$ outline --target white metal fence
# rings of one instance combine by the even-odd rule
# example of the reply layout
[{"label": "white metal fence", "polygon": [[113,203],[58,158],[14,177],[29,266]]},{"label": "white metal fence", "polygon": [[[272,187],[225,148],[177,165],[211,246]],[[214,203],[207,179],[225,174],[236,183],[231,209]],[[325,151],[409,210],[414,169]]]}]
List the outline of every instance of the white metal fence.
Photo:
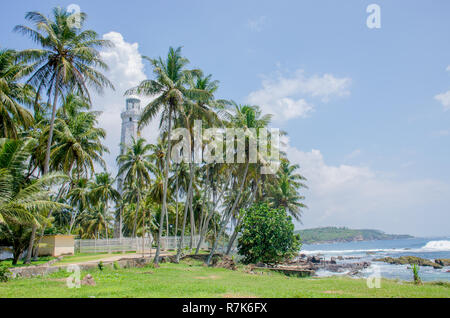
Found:
[{"label": "white metal fence", "polygon": [[[143,247],[144,245],[144,252],[149,251],[156,241],[150,237],[146,237],[143,243],[143,238],[128,238],[106,239],[85,239],[75,240],[75,251],[78,253],[103,253],[126,252],[133,252],[131,251],[142,252]],[[162,237],[161,242],[161,250],[175,250],[178,248],[178,244],[180,237],[170,236],[168,237]],[[183,248],[189,247],[191,240],[190,236],[185,236],[182,243]],[[197,247],[200,237],[195,235],[193,238],[193,248]],[[202,242],[201,249],[208,249],[210,245],[206,242]]]}]

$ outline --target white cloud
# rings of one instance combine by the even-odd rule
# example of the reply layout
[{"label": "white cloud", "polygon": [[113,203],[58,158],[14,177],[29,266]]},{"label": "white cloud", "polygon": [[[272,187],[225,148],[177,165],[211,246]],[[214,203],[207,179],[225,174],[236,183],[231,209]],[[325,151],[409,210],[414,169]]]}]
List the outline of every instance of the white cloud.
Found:
[{"label": "white cloud", "polygon": [[310,189],[303,192],[309,209],[305,210],[303,221],[304,227],[329,226],[347,226],[355,228],[373,228],[395,233],[406,233],[416,235],[449,235],[447,225],[450,221],[450,217],[443,207],[450,205],[450,184],[431,179],[409,180],[400,180],[366,166],[348,165],[331,165],[327,164],[322,153],[318,149],[307,152],[288,146],[287,151],[288,157],[292,162],[300,164],[300,172],[308,179],[307,184]]},{"label": "white cloud", "polygon": [[[103,157],[107,163],[108,170],[114,174],[117,172],[116,161],[120,149],[121,119],[120,114],[124,110],[126,97],[124,95],[126,90],[137,85],[146,78],[144,71],[144,65],[139,51],[139,47],[137,43],[130,43],[126,42],[121,34],[116,32],[111,32],[104,35],[103,38],[114,43],[114,47],[105,49],[101,53],[103,60],[109,65],[109,69],[105,74],[115,86],[115,91],[107,90],[104,95],[98,95],[94,96],[94,108],[103,112],[99,119],[99,126],[105,129],[107,133],[105,144],[111,152]],[[143,131],[142,136],[149,141],[155,141],[146,136],[155,136],[156,123],[153,123]],[[141,107],[147,104],[151,100],[140,98],[142,103]]]},{"label": "white cloud", "polygon": [[352,79],[347,78],[338,78],[331,74],[318,75],[314,75],[310,77],[306,77],[303,70],[297,70],[290,78],[278,73],[274,78],[264,77],[262,83],[262,89],[250,93],[247,99],[248,103],[259,105],[264,112],[274,114],[274,119],[280,121],[301,117],[307,117],[314,109],[314,105],[306,100],[305,97],[316,98],[323,102],[328,102],[331,98],[348,96],[350,94],[349,87]]},{"label": "white cloud", "polygon": [[446,129],[441,129],[443,130],[436,131],[435,130],[434,135],[441,136],[449,136],[450,134],[450,130]]},{"label": "white cloud", "polygon": [[450,110],[450,91],[447,91],[447,92],[440,94],[436,95],[435,98],[437,100],[443,105],[445,111]]},{"label": "white cloud", "polygon": [[362,151],[359,149],[355,149],[355,150],[351,152],[351,153],[346,156],[346,159],[349,160],[353,159],[361,155]]},{"label": "white cloud", "polygon": [[266,24],[266,20],[267,20],[265,16],[260,16],[259,18],[253,19],[248,20],[247,25],[249,29],[256,32],[260,32],[262,31],[265,24]]},{"label": "white cloud", "polygon": [[[449,91],[436,95],[434,98],[442,104],[444,108],[444,111],[450,110],[450,89]],[[448,67],[447,65],[446,71],[449,71],[450,73],[450,64]]]}]

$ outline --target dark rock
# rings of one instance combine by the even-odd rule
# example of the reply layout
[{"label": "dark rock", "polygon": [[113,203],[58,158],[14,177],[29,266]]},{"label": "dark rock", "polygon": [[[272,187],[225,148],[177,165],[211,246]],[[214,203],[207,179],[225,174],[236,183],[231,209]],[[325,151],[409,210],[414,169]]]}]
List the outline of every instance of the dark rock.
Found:
[{"label": "dark rock", "polygon": [[82,285],[95,286],[96,286],[96,283],[93,277],[91,277],[93,276],[89,274],[85,276],[81,282]]},{"label": "dark rock", "polygon": [[347,275],[351,276],[355,276],[359,274],[361,272],[358,270],[352,270],[354,271],[350,271]]},{"label": "dark rock", "polygon": [[219,267],[233,270],[237,270],[237,266],[235,261],[230,257],[226,256],[224,256],[214,264],[215,267]]},{"label": "dark rock", "polygon": [[362,257],[353,256],[349,256],[351,257],[346,257],[343,259],[348,260],[354,260],[359,259]]},{"label": "dark rock", "polygon": [[443,266],[450,266],[450,259],[435,259],[435,263],[440,265]]},{"label": "dark rock", "polygon": [[330,263],[332,264],[336,264],[336,258],[335,257],[331,257],[330,259]]},{"label": "dark rock", "polygon": [[404,265],[408,264],[413,265],[413,264],[421,266],[430,266],[436,269],[442,268],[443,266],[438,263],[433,262],[429,260],[414,256],[402,256],[398,258],[386,257],[373,260],[387,263],[392,264],[397,264]]},{"label": "dark rock", "polygon": [[308,257],[307,261],[315,264],[321,263],[322,258],[318,256],[311,256],[313,257]]}]

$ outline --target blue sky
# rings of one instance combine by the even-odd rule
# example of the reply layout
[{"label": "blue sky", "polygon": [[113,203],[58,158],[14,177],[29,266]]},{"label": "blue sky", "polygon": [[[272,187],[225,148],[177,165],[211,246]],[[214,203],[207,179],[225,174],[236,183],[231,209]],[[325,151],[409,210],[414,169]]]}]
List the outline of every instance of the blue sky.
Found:
[{"label": "blue sky", "polygon": [[[149,67],[139,59],[139,54],[155,57],[166,53],[169,46],[183,46],[183,54],[189,58],[193,67],[199,67],[221,82],[218,97],[259,104],[266,110],[276,114],[273,125],[289,132],[288,154],[291,160],[300,164],[309,181],[310,190],[305,192],[309,209],[305,211],[302,227],[341,225],[431,236],[450,234],[450,92],[450,38],[450,1],[173,1],[17,1],[4,3],[0,26],[1,46],[18,49],[30,47],[30,40],[12,32],[13,27],[24,22],[24,12],[35,10],[50,14],[51,7],[77,4],[88,16],[87,26],[117,43],[117,49],[105,53],[106,59],[113,62],[111,76],[119,90],[97,98],[96,107],[106,112],[102,123],[108,131],[111,154],[107,159],[112,170],[118,142],[117,127],[120,123],[120,110],[123,105],[122,90],[151,75]],[[379,4],[381,9],[381,29],[368,29],[366,7],[372,3]],[[148,130],[149,140],[157,133],[153,125]]]}]

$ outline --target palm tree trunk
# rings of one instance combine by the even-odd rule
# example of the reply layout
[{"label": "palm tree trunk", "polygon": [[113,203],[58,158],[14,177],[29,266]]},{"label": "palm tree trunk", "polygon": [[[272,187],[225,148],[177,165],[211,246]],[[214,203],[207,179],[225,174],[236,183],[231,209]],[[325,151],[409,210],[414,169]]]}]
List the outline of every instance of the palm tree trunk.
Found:
[{"label": "palm tree trunk", "polygon": [[132,237],[135,238],[136,238],[136,232],[137,224],[138,214],[140,206],[140,190],[138,190],[137,197],[137,201],[135,215],[133,227]]},{"label": "palm tree trunk", "polygon": [[143,214],[143,222],[142,227],[143,227],[142,244],[142,256],[144,259],[145,255],[145,222],[146,214],[146,210],[144,207]]},{"label": "palm tree trunk", "polygon": [[119,212],[120,214],[119,219],[120,217],[119,224],[119,236],[120,240],[122,240],[123,234],[122,230],[123,228],[123,208],[121,205]]},{"label": "palm tree trunk", "polygon": [[249,166],[249,162],[247,162],[238,194],[232,207],[226,217],[222,221],[220,225],[220,229],[218,234],[214,242],[213,246],[209,255],[206,261],[206,265],[209,265],[217,247],[219,240],[221,236],[225,230],[227,224],[229,223],[230,219],[234,212],[240,199],[241,194],[245,183],[248,171]]},{"label": "palm tree trunk", "polygon": [[190,238],[189,253],[193,252],[192,251],[193,245],[193,239],[195,232],[195,220],[193,210],[193,194],[192,192],[189,206],[190,216]]},{"label": "palm tree trunk", "polygon": [[[231,251],[233,245],[236,239],[239,232],[239,228],[242,222],[245,217],[246,213],[246,211],[244,210],[242,215],[239,215],[238,220],[238,221],[235,227],[232,235],[229,241],[228,247],[227,248],[226,255],[229,255]],[[252,205],[256,198],[257,192],[257,186],[255,186],[255,188],[253,192],[251,202],[250,200],[250,205]]]},{"label": "palm tree trunk", "polygon": [[218,199],[214,202],[214,206],[213,207],[209,212],[206,219],[205,223],[200,234],[200,236],[196,251],[196,255],[199,253],[201,244],[202,244],[207,233],[208,227],[209,227],[209,223],[212,217],[213,216],[218,204],[221,200],[225,192],[225,190],[229,183],[231,179],[232,175],[230,173],[230,176],[224,186],[224,187],[221,192]]},{"label": "palm tree trunk", "polygon": [[70,235],[72,232],[73,227],[76,220],[76,218],[79,212],[80,212],[78,208],[75,213],[76,214],[72,216],[71,219],[69,227],[68,235]]},{"label": "palm tree trunk", "polygon": [[108,253],[111,253],[109,242],[108,230],[108,226],[107,219],[109,208],[108,204],[108,200],[106,198],[105,209],[105,230],[106,240],[108,247]]},{"label": "palm tree trunk", "polygon": [[[46,154],[45,158],[43,175],[46,175],[49,170],[50,154],[53,135],[54,125],[56,114],[56,109],[58,97],[58,91],[57,86],[59,81],[60,74],[58,70],[55,81],[54,86],[54,100],[52,108],[52,114],[49,131],[49,138],[47,142]],[[32,233],[30,238],[29,247],[27,253],[25,264],[30,264],[31,262],[32,253],[36,234],[37,228],[37,224],[33,224]]]},{"label": "palm tree trunk", "polygon": [[[176,258],[176,262],[178,263],[180,259],[181,254],[183,247],[184,236],[187,220],[187,214],[189,206],[189,202],[191,198],[192,186],[192,184],[193,178],[190,178],[188,190],[187,192],[185,205],[183,218],[183,222],[182,229],[179,242],[178,247]],[[190,168],[190,174],[193,174],[193,167],[192,163],[189,164]]]},{"label": "palm tree trunk", "polygon": [[228,244],[226,253],[224,254],[229,255],[231,251],[231,250],[235,240],[236,240],[237,236],[239,232],[239,228],[243,219],[243,217],[242,217],[240,218],[239,218],[237,223],[235,227],[232,235],[230,239]]},{"label": "palm tree trunk", "polygon": [[169,214],[167,211],[166,216],[166,249],[168,249],[168,245],[169,233],[169,219],[168,214]]},{"label": "palm tree trunk", "polygon": [[26,264],[30,264],[31,262],[31,258],[34,245],[35,235],[36,235],[37,225],[33,225],[32,230],[32,231],[28,247],[26,259],[27,260],[23,263]]},{"label": "palm tree trunk", "polygon": [[164,218],[167,208],[167,197],[168,179],[170,155],[171,149],[171,145],[170,138],[172,130],[172,106],[168,106],[170,107],[169,112],[169,116],[168,139],[168,145],[167,149],[164,175],[163,196],[162,209],[160,219],[160,226],[158,234],[157,248],[155,254],[154,263],[157,264],[159,263],[159,258],[161,246],[161,239],[162,235]]},{"label": "palm tree trunk", "polygon": [[[36,258],[37,256],[38,250],[38,246],[39,246],[45,233],[46,228],[46,224],[45,223],[40,234],[38,238],[36,247],[34,248],[33,255],[35,255]],[[60,189],[56,198],[56,201],[60,201],[59,200],[62,194],[63,188],[64,190],[64,184]],[[51,209],[48,214],[47,217],[48,220],[51,216],[53,212],[53,209]]]},{"label": "palm tree trunk", "polygon": [[49,170],[50,154],[53,135],[54,129],[54,124],[56,115],[56,111],[58,98],[58,91],[57,86],[59,82],[60,73],[58,71],[55,82],[54,87],[55,92],[54,93],[54,101],[52,107],[52,115],[50,123],[49,133],[49,137],[47,143],[46,153],[44,165],[44,169],[43,174],[45,175],[47,174]]},{"label": "palm tree trunk", "polygon": [[178,170],[177,168],[176,185],[176,212],[175,229],[175,237],[179,236],[178,235],[178,219],[179,217],[178,212],[179,214],[178,207],[178,195],[179,191],[178,174]]}]

